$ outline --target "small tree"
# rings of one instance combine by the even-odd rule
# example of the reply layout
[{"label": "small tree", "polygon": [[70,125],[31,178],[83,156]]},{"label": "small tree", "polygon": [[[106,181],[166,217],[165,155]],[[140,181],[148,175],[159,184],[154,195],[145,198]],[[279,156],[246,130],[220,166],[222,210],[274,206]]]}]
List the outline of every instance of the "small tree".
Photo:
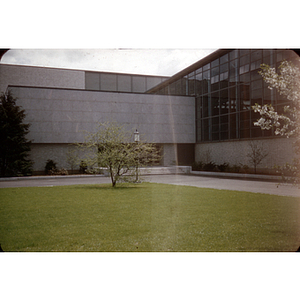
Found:
[{"label": "small tree", "polygon": [[249,142],[250,150],[247,156],[249,159],[250,163],[254,166],[254,171],[256,175],[257,166],[261,163],[263,159],[267,157],[268,153],[263,147],[262,145],[255,142]]},{"label": "small tree", "polygon": [[111,178],[112,186],[115,187],[117,182],[122,181],[134,181],[136,174],[136,166],[144,166],[154,162],[160,159],[158,151],[154,144],[143,142],[134,143],[133,141],[132,133],[125,130],[124,127],[115,123],[100,123],[96,133],[89,133],[86,137],[85,143],[81,144],[78,144],[78,146],[85,149],[85,154],[86,156],[85,161],[90,170],[100,167],[107,168]]},{"label": "small tree", "polygon": [[66,155],[66,160],[68,164],[70,167],[72,174],[73,174],[76,167],[77,166],[78,166],[79,159],[78,158],[78,154],[76,150],[77,149],[69,149]]},{"label": "small tree", "polygon": [[1,176],[5,176],[28,175],[32,173],[32,168],[33,162],[28,158],[31,144],[31,141],[27,140],[26,136],[28,133],[30,124],[25,124],[23,123],[25,116],[25,111],[16,105],[16,100],[9,91],[8,93],[0,95],[0,170]]}]

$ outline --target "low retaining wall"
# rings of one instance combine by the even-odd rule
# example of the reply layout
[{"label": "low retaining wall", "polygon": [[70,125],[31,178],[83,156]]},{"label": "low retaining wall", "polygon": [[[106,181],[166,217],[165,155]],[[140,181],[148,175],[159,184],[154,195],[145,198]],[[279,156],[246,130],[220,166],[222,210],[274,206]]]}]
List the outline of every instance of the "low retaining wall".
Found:
[{"label": "low retaining wall", "polygon": [[[192,169],[192,167],[190,166],[173,166],[171,167],[151,167],[139,168],[140,174],[141,175],[165,175],[170,174],[168,175],[175,174],[190,174]],[[109,176],[107,169],[101,168],[102,172],[104,175],[105,176]]]}]

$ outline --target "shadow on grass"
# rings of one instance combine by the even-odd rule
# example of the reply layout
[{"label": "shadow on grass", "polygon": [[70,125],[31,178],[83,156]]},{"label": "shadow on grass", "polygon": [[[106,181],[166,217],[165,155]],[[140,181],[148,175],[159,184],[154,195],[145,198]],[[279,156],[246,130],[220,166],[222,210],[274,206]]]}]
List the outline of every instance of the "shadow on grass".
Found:
[{"label": "shadow on grass", "polygon": [[119,183],[114,187],[110,184],[102,184],[84,185],[79,185],[73,186],[73,188],[78,189],[92,189],[111,190],[121,190],[138,189],[142,189],[149,188],[149,186],[145,186],[145,184],[141,183],[143,184],[137,183],[139,184],[129,183],[131,184],[125,183]]}]

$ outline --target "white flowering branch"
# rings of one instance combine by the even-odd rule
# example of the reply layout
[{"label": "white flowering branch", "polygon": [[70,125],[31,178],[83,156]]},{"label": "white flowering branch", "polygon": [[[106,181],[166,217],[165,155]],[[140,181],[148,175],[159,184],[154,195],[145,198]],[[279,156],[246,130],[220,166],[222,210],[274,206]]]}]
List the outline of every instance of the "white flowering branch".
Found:
[{"label": "white flowering branch", "polygon": [[256,104],[253,107],[254,111],[260,113],[260,119],[253,125],[259,126],[263,129],[268,130],[275,127],[275,135],[284,135],[288,137],[293,136],[299,136],[300,130],[299,124],[300,116],[299,114],[300,110],[300,69],[292,63],[284,60],[279,67],[279,73],[277,73],[275,69],[265,64],[262,64],[260,73],[270,89],[274,88],[290,102],[289,105],[285,106],[282,114],[277,113],[272,105],[262,105]]}]

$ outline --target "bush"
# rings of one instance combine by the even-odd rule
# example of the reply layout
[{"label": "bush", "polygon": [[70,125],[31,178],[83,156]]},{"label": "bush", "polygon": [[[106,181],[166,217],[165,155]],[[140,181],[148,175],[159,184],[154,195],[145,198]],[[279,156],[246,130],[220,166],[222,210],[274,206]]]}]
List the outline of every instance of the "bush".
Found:
[{"label": "bush", "polygon": [[52,175],[57,172],[57,169],[56,164],[53,160],[49,159],[48,159],[45,166],[45,173],[48,175]]},{"label": "bush", "polygon": [[206,163],[200,162],[194,162],[192,165],[192,170],[195,171],[214,171],[216,169],[217,165],[213,162]]},{"label": "bush", "polygon": [[209,163],[204,164],[203,169],[205,171],[214,171],[216,169],[217,165],[213,162],[209,162]]},{"label": "bush", "polygon": [[68,171],[65,169],[63,168],[55,172],[55,175],[68,175]]},{"label": "bush", "polygon": [[192,170],[195,171],[201,171],[203,166],[203,163],[201,162],[193,162],[192,166]]},{"label": "bush", "polygon": [[87,170],[87,163],[86,162],[82,160],[80,163],[80,172],[81,174],[85,174]]},{"label": "bush", "polygon": [[227,163],[222,163],[224,164],[217,165],[217,169],[218,168],[220,172],[229,172],[230,170],[229,164]]},{"label": "bush", "polygon": [[192,170],[195,171],[217,171],[221,172],[240,173],[249,173],[249,166],[241,164],[239,165],[232,165],[232,166],[227,163],[220,164],[218,165],[213,162],[205,163],[201,162],[194,162],[192,165]]},{"label": "bush", "polygon": [[235,173],[239,173],[241,169],[242,168],[238,165],[234,165],[229,167],[229,171]]}]

